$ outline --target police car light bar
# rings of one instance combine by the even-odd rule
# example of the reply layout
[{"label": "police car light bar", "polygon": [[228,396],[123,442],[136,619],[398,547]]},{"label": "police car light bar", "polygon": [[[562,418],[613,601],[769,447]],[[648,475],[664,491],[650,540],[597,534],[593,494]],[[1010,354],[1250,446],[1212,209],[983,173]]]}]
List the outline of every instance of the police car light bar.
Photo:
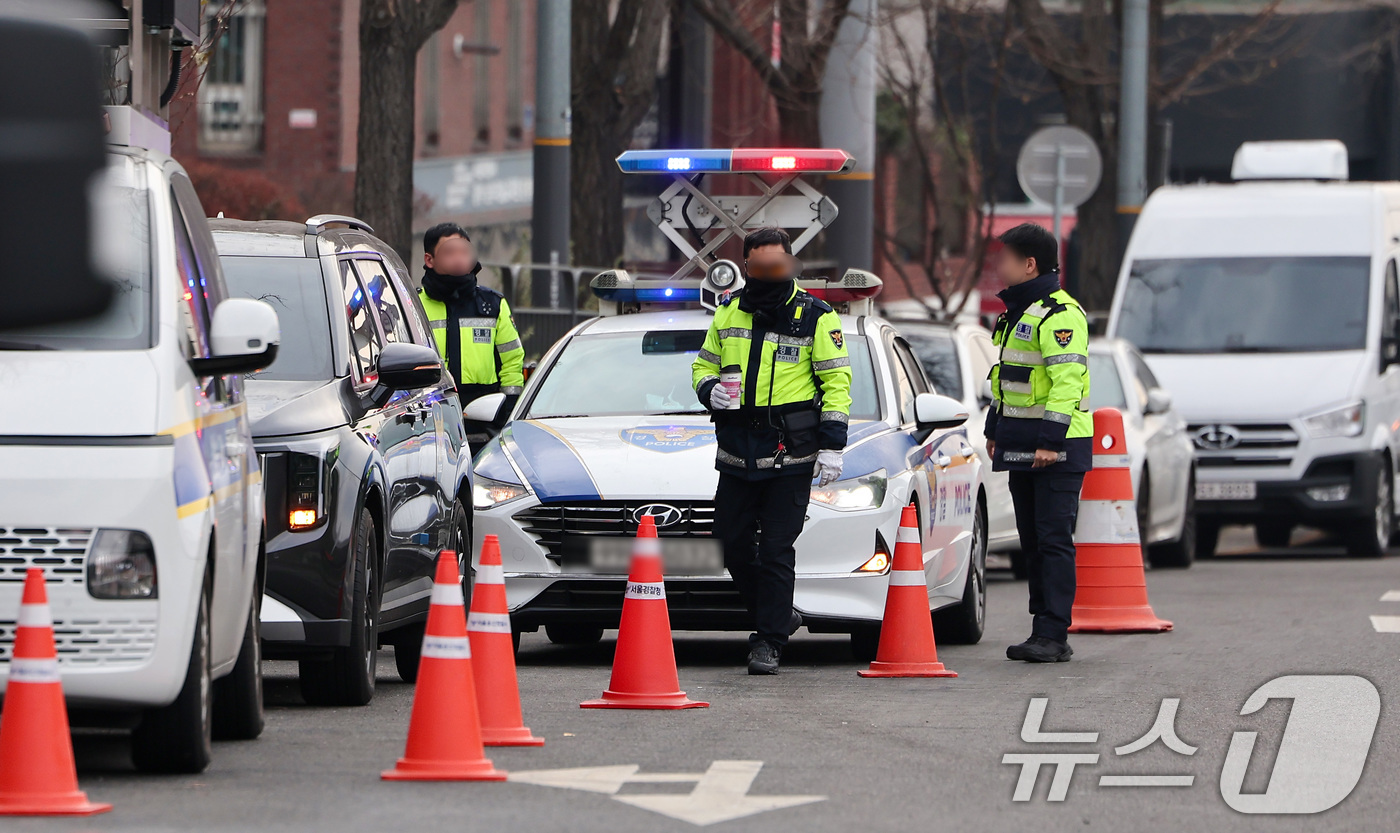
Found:
[{"label": "police car light bar", "polygon": [[600,301],[616,304],[660,303],[681,305],[698,303],[701,299],[700,280],[667,280],[635,278],[624,270],[611,270],[599,274],[590,283],[590,289]]},{"label": "police car light bar", "polygon": [[854,164],[854,158],[841,149],[767,149],[742,148],[733,150],[713,149],[643,150],[626,150],[615,160],[623,173],[664,173],[675,174],[698,173],[785,173],[834,174],[849,170]]}]

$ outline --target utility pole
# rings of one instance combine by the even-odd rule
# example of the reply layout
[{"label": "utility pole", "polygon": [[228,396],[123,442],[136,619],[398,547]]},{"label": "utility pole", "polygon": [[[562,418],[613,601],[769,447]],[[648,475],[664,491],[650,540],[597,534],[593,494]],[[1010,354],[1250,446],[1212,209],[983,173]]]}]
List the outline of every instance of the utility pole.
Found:
[{"label": "utility pole", "polygon": [[834,41],[824,79],[819,122],[823,146],[842,148],[856,158],[853,171],[828,177],[826,192],[839,208],[839,215],[827,232],[827,254],[836,261],[840,271],[851,268],[871,269],[874,257],[874,196],[876,89],[878,30],[875,23],[879,0],[853,0]]},{"label": "utility pole", "polygon": [[1149,56],[1149,0],[1124,0],[1123,5],[1120,112],[1119,117],[1119,141],[1117,210],[1119,219],[1119,253],[1125,249],[1137,218],[1146,199]]},{"label": "utility pole", "polygon": [[[536,263],[567,265],[569,260],[571,93],[571,0],[538,0],[537,13],[535,132],[533,162],[532,260]],[[556,308],[562,305],[561,272],[539,270],[531,276],[531,307]],[[568,305],[572,308],[576,299],[568,298]]]}]

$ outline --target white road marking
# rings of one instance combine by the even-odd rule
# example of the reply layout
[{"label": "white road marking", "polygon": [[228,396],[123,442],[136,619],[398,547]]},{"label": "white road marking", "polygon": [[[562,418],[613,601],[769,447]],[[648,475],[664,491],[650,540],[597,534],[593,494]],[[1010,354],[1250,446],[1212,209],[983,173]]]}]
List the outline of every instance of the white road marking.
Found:
[{"label": "white road marking", "polygon": [[1099,780],[1099,787],[1191,787],[1194,782],[1194,775],[1102,775]]},{"label": "white road marking", "polygon": [[1392,615],[1371,615],[1370,619],[1375,632],[1382,633],[1400,633],[1400,616]]},{"label": "white road marking", "polygon": [[1389,590],[1384,593],[1380,599],[1383,602],[1400,602],[1400,590]]},{"label": "white road marking", "polygon": [[[748,791],[763,765],[762,761],[719,760],[712,763],[705,773],[638,773],[639,765],[621,765],[513,772],[509,776],[510,781],[606,794],[621,802],[699,826],[706,826],[759,813],[823,801],[828,797],[819,795],[749,796]],[[625,783],[692,783],[696,785],[688,795],[654,794],[616,795]]]}]

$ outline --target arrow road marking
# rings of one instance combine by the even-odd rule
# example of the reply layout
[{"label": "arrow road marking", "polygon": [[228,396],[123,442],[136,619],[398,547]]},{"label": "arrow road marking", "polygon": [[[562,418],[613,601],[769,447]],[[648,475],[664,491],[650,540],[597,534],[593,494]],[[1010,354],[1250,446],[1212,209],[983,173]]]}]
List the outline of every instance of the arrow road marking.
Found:
[{"label": "arrow road marking", "polygon": [[[587,791],[611,795],[614,800],[699,826],[704,826],[765,812],[827,800],[827,796],[809,795],[779,796],[749,796],[748,791],[763,765],[761,761],[713,761],[704,774],[676,773],[638,773],[639,765],[623,765],[512,772],[508,779],[517,782]],[[693,790],[685,795],[646,794],[640,795],[616,795],[625,783],[695,783]]]}]

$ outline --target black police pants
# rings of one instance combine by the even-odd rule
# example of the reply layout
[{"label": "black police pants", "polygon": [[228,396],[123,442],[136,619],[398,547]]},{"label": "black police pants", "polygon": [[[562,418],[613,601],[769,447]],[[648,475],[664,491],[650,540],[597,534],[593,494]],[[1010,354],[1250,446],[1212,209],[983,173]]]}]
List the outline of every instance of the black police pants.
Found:
[{"label": "black police pants", "polygon": [[1026,559],[1029,589],[1029,611],[1033,617],[1032,636],[1042,636],[1061,642],[1066,641],[1076,589],[1075,549],[1073,539],[1084,473],[1080,472],[1057,472],[1052,469],[1009,472],[1009,487],[1013,502],[1022,551]]},{"label": "black police pants", "polygon": [[765,641],[780,648],[788,642],[795,583],[795,540],[802,531],[810,496],[811,469],[804,468],[803,473],[753,481],[725,473],[720,473],[716,499],[714,533],[722,542],[725,564],[754,622],[756,633],[750,637],[750,642]]}]

